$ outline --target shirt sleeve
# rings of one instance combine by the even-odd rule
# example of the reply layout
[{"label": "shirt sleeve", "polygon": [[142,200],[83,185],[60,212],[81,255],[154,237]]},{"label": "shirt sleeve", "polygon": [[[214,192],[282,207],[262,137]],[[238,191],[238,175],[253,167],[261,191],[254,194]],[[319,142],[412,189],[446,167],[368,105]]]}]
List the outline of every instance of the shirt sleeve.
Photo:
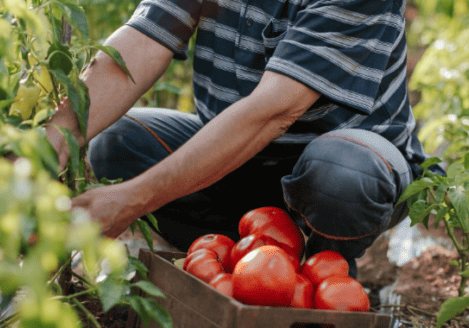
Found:
[{"label": "shirt sleeve", "polygon": [[347,108],[351,108],[363,114],[370,114],[382,86],[382,82],[391,56],[396,56],[395,51],[400,40],[404,35],[405,22],[403,16],[403,6],[398,6],[401,1],[381,0],[357,0],[341,1],[333,0],[331,1],[313,1],[304,9],[299,11],[293,25],[289,27],[266,65],[266,69],[286,75],[314,89],[334,103]]},{"label": "shirt sleeve", "polygon": [[126,24],[134,28],[148,36],[174,52],[174,58],[181,60],[187,59],[188,54],[188,43],[197,26],[203,0],[143,0],[138,6],[130,19]]}]

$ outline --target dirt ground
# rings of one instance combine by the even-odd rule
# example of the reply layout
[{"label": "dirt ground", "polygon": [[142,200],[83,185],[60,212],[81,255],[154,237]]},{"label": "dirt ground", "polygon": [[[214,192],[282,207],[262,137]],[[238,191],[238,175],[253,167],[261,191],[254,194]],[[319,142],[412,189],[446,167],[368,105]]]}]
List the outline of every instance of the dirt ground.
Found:
[{"label": "dirt ground", "polygon": [[[395,282],[394,293],[400,296],[400,308],[394,309],[394,314],[402,324],[401,327],[416,327],[429,328],[435,325],[435,316],[443,303],[447,298],[457,297],[457,290],[459,286],[460,279],[457,268],[448,263],[459,256],[455,250],[449,250],[440,246],[436,246],[428,249],[401,267],[388,261],[387,253],[389,244],[389,234],[384,234],[368,249],[364,256],[357,261],[358,271],[358,280],[371,291],[370,296],[371,304],[378,307],[391,305],[389,304],[378,304],[379,300],[376,300],[376,292]],[[443,240],[451,240],[447,237],[443,223],[436,229],[432,228],[433,223],[430,219],[430,229],[426,230],[422,225],[416,226],[423,232],[424,236],[429,236]],[[469,321],[464,320],[469,313],[467,309],[465,312],[444,326],[454,328],[469,327]]]}]

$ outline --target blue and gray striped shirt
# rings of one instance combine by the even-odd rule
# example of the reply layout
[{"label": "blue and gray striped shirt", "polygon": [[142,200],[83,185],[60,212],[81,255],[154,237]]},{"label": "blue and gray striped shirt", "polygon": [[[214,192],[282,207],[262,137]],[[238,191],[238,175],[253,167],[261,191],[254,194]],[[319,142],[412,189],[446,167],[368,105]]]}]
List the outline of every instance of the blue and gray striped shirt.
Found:
[{"label": "blue and gray striped shirt", "polygon": [[157,41],[174,52],[174,59],[187,59],[188,41],[197,29],[196,45],[194,55],[194,93],[198,114],[203,122],[207,122],[233,103],[250,94],[259,82],[265,70],[273,71],[290,77],[321,93],[321,98],[297,120],[277,143],[307,143],[319,135],[332,130],[344,128],[359,128],[373,131],[385,137],[398,147],[408,161],[416,175],[421,172],[418,164],[428,157],[414,134],[415,121],[409,102],[406,81],[406,42],[404,28],[405,0],[143,0],[127,24]]}]

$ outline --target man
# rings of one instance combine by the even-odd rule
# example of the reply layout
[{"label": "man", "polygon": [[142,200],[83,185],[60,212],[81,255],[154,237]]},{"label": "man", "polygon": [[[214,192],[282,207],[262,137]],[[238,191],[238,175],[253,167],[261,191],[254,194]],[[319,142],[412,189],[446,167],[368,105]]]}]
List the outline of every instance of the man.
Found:
[{"label": "man", "polygon": [[[91,190],[73,200],[73,208],[84,207],[94,220],[100,220],[105,236],[116,237],[136,219],[150,212],[155,212],[163,238],[185,251],[194,239],[206,233],[223,233],[235,239],[237,222],[244,213],[259,206],[285,206],[308,235],[306,257],[328,248],[341,252],[350,263],[350,276],[356,276],[355,258],[360,257],[378,235],[405,217],[405,205],[393,208],[402,191],[420,173],[418,165],[427,157],[413,132],[415,123],[408,100],[406,84],[406,43],[404,33],[405,0],[375,0],[327,1],[317,0],[143,0],[129,22],[110,37],[106,43],[120,51],[136,83],[132,82],[106,55],[100,53],[83,77],[90,91],[91,106],[86,141],[90,141],[91,164],[98,177],[125,178],[125,183]],[[187,42],[198,27],[194,59],[194,89],[198,115],[158,109],[129,109],[164,73],[172,58],[187,59]],[[73,113],[65,100],[52,122],[69,128],[78,138],[79,132]],[[67,161],[65,141],[53,127],[48,127],[49,139],[59,153],[61,165]]]}]

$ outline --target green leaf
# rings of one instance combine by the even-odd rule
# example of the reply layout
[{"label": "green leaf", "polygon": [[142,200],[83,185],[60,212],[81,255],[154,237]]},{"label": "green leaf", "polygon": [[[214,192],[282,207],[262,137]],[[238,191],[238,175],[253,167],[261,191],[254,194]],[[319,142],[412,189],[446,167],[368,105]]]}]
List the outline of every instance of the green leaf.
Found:
[{"label": "green leaf", "polygon": [[97,183],[91,184],[86,186],[85,190],[92,189],[105,186],[111,185],[122,182],[124,180],[121,178],[114,180],[108,180],[108,179],[104,177],[99,181],[102,183]]},{"label": "green leaf", "polygon": [[55,114],[55,110],[54,110],[50,108],[45,108],[36,113],[33,120],[33,126],[37,126],[41,123],[45,121],[49,118],[53,116]]},{"label": "green leaf", "polygon": [[136,228],[137,226],[137,222],[135,221],[133,222],[132,222],[130,226],[129,226],[133,236],[135,233]]},{"label": "green leaf", "polygon": [[138,282],[131,285],[132,286],[138,287],[143,290],[143,291],[149,295],[157,297],[165,298],[165,295],[155,286],[150,282],[148,281],[138,281]]},{"label": "green leaf", "polygon": [[467,194],[465,190],[460,186],[456,188],[450,188],[448,191],[448,195],[453,205],[460,220],[461,226],[465,232],[469,232],[469,221],[468,223],[469,215],[469,199]]},{"label": "green leaf", "polygon": [[153,319],[163,328],[171,328],[173,327],[173,323],[171,318],[168,312],[162,307],[158,304],[157,304],[155,300],[151,299],[140,298],[140,300],[145,310],[149,316]]},{"label": "green leaf", "polygon": [[127,298],[127,300],[132,308],[139,316],[141,320],[147,328],[149,325],[150,321],[150,317],[140,300],[141,297],[135,296],[131,296]]},{"label": "green leaf", "polygon": [[153,251],[153,239],[150,226],[149,225],[147,222],[140,219],[139,219],[136,221],[139,227],[142,234],[145,239],[150,250]]},{"label": "green leaf", "polygon": [[124,180],[122,178],[114,179],[115,180],[110,180],[105,177],[103,177],[102,179],[101,177],[101,181],[100,179],[101,184],[106,185],[111,185],[119,183],[120,183]]},{"label": "green leaf", "polygon": [[138,259],[134,257],[130,256],[129,255],[128,260],[129,269],[133,271],[134,270],[136,270],[139,274],[141,279],[148,280],[147,274],[146,273],[148,272],[148,268]]},{"label": "green leaf", "polygon": [[87,114],[88,110],[85,108],[86,104],[86,99],[82,99],[82,96],[80,92],[73,84],[69,77],[64,74],[61,70],[54,70],[52,69],[48,71],[54,75],[56,79],[66,85],[67,89],[67,95],[70,101],[71,106],[77,115],[80,126],[80,130],[84,136],[86,134],[87,118]]},{"label": "green leaf", "polygon": [[131,80],[135,83],[135,82],[128,69],[121,55],[120,54],[114,47],[110,46],[105,46],[97,44],[92,46],[97,49],[102,51],[112,58],[117,65],[129,76]]},{"label": "green leaf", "polygon": [[424,168],[424,170],[430,167],[431,166],[442,162],[442,160],[440,158],[436,157],[432,157],[425,161],[420,165],[423,170]]},{"label": "green leaf", "polygon": [[68,75],[73,68],[73,64],[71,59],[72,55],[66,46],[58,43],[53,43],[50,47],[48,51],[49,71],[54,70],[61,70],[63,74]]},{"label": "green leaf", "polygon": [[99,290],[102,306],[103,304],[103,309],[106,313],[109,310],[120,301],[125,291],[126,287],[123,283],[121,283],[111,276],[108,276],[104,282],[99,285]]},{"label": "green leaf", "polygon": [[436,230],[442,218],[446,215],[447,211],[448,208],[443,206],[438,210],[438,211],[435,217],[435,228]]},{"label": "green leaf", "polygon": [[412,196],[427,188],[437,185],[437,183],[431,179],[426,177],[423,178],[415,181],[406,187],[401,196],[396,204],[396,206],[398,205]]},{"label": "green leaf", "polygon": [[45,130],[37,129],[37,130],[41,137],[39,139],[37,145],[37,151],[41,156],[41,161],[45,169],[47,169],[51,175],[53,179],[58,179],[58,167],[59,163],[57,154],[55,150],[52,146],[47,139],[46,135]]},{"label": "green leaf", "polygon": [[454,266],[459,267],[459,263],[458,260],[454,259],[450,261],[449,264],[449,265],[453,265]]},{"label": "green leaf", "polygon": [[469,152],[467,152],[466,154],[465,152],[464,159],[464,165],[465,171],[469,171]]},{"label": "green leaf", "polygon": [[447,169],[446,172],[448,179],[454,178],[455,177],[461,173],[464,169],[463,165],[457,162],[453,162]]},{"label": "green leaf", "polygon": [[459,272],[458,274],[463,277],[469,277],[469,269],[466,270],[462,272]]},{"label": "green leaf", "polygon": [[69,163],[70,161],[70,170],[73,175],[75,175],[78,173],[80,162],[80,149],[78,141],[68,129],[61,127],[57,125],[53,125],[61,132],[65,139],[69,148],[70,156]]},{"label": "green leaf", "polygon": [[436,203],[440,203],[444,201],[444,197],[445,193],[448,188],[448,186],[446,185],[439,185],[436,192],[435,201]]},{"label": "green leaf", "polygon": [[77,113],[79,120],[81,130],[82,134],[86,140],[86,134],[89,115],[90,100],[88,87],[86,85],[83,81],[79,79],[78,82],[79,87],[78,90],[80,94],[80,102],[79,113]]},{"label": "green leaf", "polygon": [[149,213],[146,215],[147,217],[150,222],[159,233],[160,231],[158,227],[158,224],[156,219],[152,213]]},{"label": "green leaf", "polygon": [[409,216],[411,219],[411,226],[413,226],[423,220],[425,211],[427,207],[427,203],[426,202],[422,200],[417,200],[412,206],[409,211]]},{"label": "green leaf", "polygon": [[458,298],[447,299],[442,305],[437,315],[437,319],[436,328],[441,327],[444,323],[453,318],[461,313],[467,308],[469,307],[469,297],[456,297]]},{"label": "green leaf", "polygon": [[69,1],[61,0],[55,3],[59,5],[57,8],[66,18],[69,23],[81,33],[84,39],[87,39],[89,35],[88,21],[85,12],[78,6],[74,3]]}]

